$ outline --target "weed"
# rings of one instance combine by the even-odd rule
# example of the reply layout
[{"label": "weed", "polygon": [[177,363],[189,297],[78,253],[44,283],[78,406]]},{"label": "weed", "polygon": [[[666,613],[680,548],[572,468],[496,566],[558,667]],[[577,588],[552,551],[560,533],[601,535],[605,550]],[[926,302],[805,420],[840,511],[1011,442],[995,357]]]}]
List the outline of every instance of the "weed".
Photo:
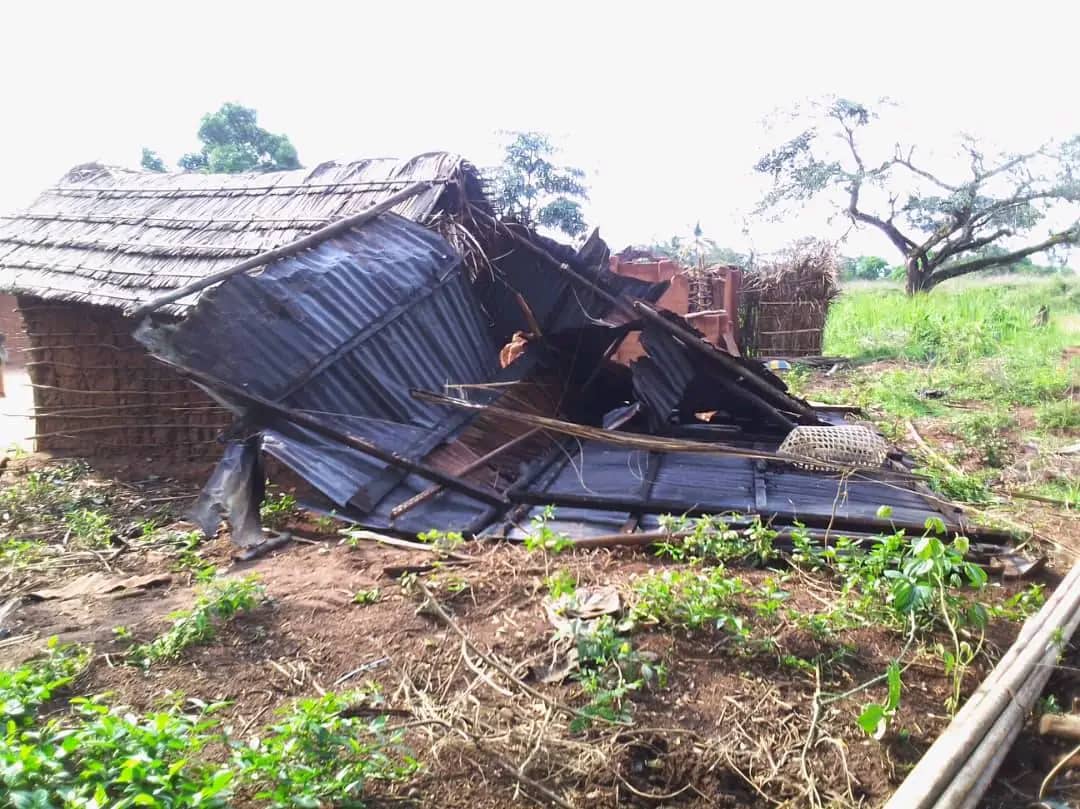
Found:
[{"label": "weed", "polygon": [[889,722],[895,714],[900,704],[902,683],[900,667],[898,661],[892,661],[889,666],[886,673],[887,687],[887,698],[884,704],[872,703],[864,707],[857,720],[860,727],[875,739],[881,739],[887,729]]},{"label": "weed", "polygon": [[240,579],[213,579],[206,584],[198,596],[192,609],[172,614],[173,624],[171,628],[148,643],[132,647],[128,653],[130,661],[143,666],[175,658],[191,645],[207,642],[215,636],[220,625],[230,620],[239,613],[254,608],[265,596],[263,588],[258,584],[255,575]]},{"label": "weed", "polygon": [[330,804],[343,807],[361,807],[365,783],[372,780],[402,780],[419,770],[419,764],[401,744],[402,732],[388,730],[386,715],[366,720],[346,715],[348,708],[357,703],[378,700],[377,691],[331,694],[315,699],[302,699],[289,708],[262,738],[234,745],[233,761],[242,782],[251,786],[255,799],[268,802],[273,808],[314,807]]},{"label": "weed", "polygon": [[274,496],[267,496],[260,507],[260,518],[263,525],[268,529],[278,531],[282,530],[298,512],[297,499],[291,494],[284,491]]},{"label": "weed", "polygon": [[164,809],[187,807],[224,807],[234,773],[223,767],[188,760],[212,740],[213,721],[169,711],[140,717],[122,708],[111,708],[96,699],[71,699],[77,721],[52,720],[39,729],[18,729],[10,724],[0,747],[0,775],[14,807],[117,807],[149,806]]},{"label": "weed", "polygon": [[418,534],[417,538],[421,541],[430,544],[436,549],[442,553],[447,553],[455,551],[463,545],[465,541],[462,533],[458,532],[450,532],[438,530],[430,530],[426,532]]},{"label": "weed", "polygon": [[1023,621],[1038,611],[1045,604],[1044,584],[1033,584],[1028,587],[1014,594],[998,604],[993,605],[990,609],[990,614],[995,617],[999,617],[1015,621]]},{"label": "weed", "polygon": [[1036,412],[1036,420],[1039,427],[1048,430],[1070,430],[1080,428],[1080,402],[1072,398],[1066,398],[1055,402],[1047,402],[1039,406]]},{"label": "weed", "polygon": [[745,583],[737,577],[729,577],[722,563],[708,569],[668,570],[656,572],[640,578],[635,582],[631,614],[634,620],[694,630],[709,626],[728,632],[738,639],[746,639],[750,633],[735,610],[735,597],[747,591]]},{"label": "weed", "polygon": [[526,548],[529,552],[542,551],[548,553],[560,553],[573,547],[573,541],[563,533],[555,532],[548,523],[555,518],[555,510],[553,506],[546,506],[541,513],[532,518],[532,530],[526,538],[524,543]]},{"label": "weed", "polygon": [[545,578],[544,583],[551,598],[557,600],[564,596],[571,597],[575,594],[577,587],[577,580],[573,573],[565,569],[561,569]]},{"label": "weed", "polygon": [[337,512],[332,510],[327,514],[320,515],[314,519],[314,524],[319,533],[329,534],[334,533],[337,523]]},{"label": "weed", "polygon": [[630,721],[628,696],[633,692],[655,685],[662,687],[666,684],[667,672],[664,666],[655,664],[649,657],[634,649],[631,641],[622,635],[610,616],[603,616],[592,621],[574,622],[572,630],[577,641],[578,671],[575,676],[590,700],[571,724],[572,731],[580,732],[588,728],[597,720],[624,724]]},{"label": "weed", "polygon": [[377,586],[369,589],[362,589],[356,592],[353,597],[353,603],[360,605],[369,605],[377,603],[381,597],[381,591]]},{"label": "weed", "polygon": [[13,726],[21,726],[32,722],[39,706],[49,701],[55,692],[70,683],[89,661],[89,651],[69,645],[61,645],[54,636],[48,641],[44,656],[14,670],[0,670],[0,725],[8,724],[9,736]]},{"label": "weed", "polygon": [[68,513],[65,518],[65,522],[73,537],[86,546],[95,547],[106,547],[110,544],[114,531],[109,515],[93,510],[85,508],[80,508]]},{"label": "weed", "polygon": [[1055,694],[1050,693],[1045,696],[1040,697],[1037,703],[1037,714],[1061,714],[1065,712]]},{"label": "weed", "polygon": [[43,545],[36,541],[11,537],[0,538],[0,562],[9,569],[18,569],[42,560]]},{"label": "weed", "polygon": [[998,410],[967,413],[956,421],[957,432],[964,440],[967,446],[979,454],[981,460],[992,467],[999,468],[1005,466],[1010,460],[1008,439],[1002,433],[1015,425],[1015,419],[1006,412]]},{"label": "weed", "polygon": [[697,560],[712,560],[724,562],[735,560],[742,560],[759,565],[764,565],[778,556],[772,544],[777,533],[762,522],[757,514],[748,528],[740,530],[732,528],[721,516],[704,515],[692,521],[685,518],[666,517],[662,521],[662,526],[667,533],[683,535],[677,541],[658,543],[657,554],[667,556],[678,561]]}]

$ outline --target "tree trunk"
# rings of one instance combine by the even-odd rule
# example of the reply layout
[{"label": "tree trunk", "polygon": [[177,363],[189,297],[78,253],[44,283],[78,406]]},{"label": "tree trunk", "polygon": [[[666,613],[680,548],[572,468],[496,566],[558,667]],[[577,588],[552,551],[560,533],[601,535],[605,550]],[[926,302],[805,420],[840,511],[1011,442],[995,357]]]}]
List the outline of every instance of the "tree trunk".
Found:
[{"label": "tree trunk", "polygon": [[921,292],[928,291],[931,286],[930,282],[931,270],[926,266],[927,262],[919,256],[910,256],[905,260],[906,282],[906,292],[909,296]]}]

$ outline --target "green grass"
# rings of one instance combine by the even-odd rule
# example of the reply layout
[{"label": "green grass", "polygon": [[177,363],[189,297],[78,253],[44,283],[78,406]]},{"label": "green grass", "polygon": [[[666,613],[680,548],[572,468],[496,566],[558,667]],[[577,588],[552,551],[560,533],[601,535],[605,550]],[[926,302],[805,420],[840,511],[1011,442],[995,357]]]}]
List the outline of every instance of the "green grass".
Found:
[{"label": "green grass", "polygon": [[815,398],[853,401],[874,416],[889,439],[902,439],[906,432],[905,420],[929,419],[954,437],[956,459],[980,464],[979,473],[959,477],[944,469],[926,470],[937,480],[936,488],[946,496],[971,502],[986,502],[993,470],[1007,467],[1017,459],[1020,435],[1017,408],[1033,408],[1037,433],[1062,435],[1080,427],[1080,404],[1073,398],[1080,379],[1080,360],[1068,360],[1066,349],[1080,343],[1080,280],[1070,278],[1041,279],[965,279],[911,298],[890,285],[865,284],[847,288],[829,311],[823,353],[866,361],[889,360],[891,365],[858,365],[846,375],[848,390],[830,389]]},{"label": "green grass", "polygon": [[[864,359],[899,359],[946,364],[954,364],[1017,352],[1029,356],[1060,352],[1071,340],[1056,324],[1053,315],[1080,310],[1080,281],[1056,280],[1037,283],[1001,284],[940,288],[932,292],[909,297],[897,289],[865,287],[844,293],[831,307],[824,338],[824,354]],[[1044,327],[1034,323],[1041,306],[1049,308],[1052,320]]]},{"label": "green grass", "polygon": [[[883,410],[907,417],[941,414],[941,402],[918,395],[929,389],[945,390],[948,399],[997,402],[1004,406],[1025,405],[1046,407],[1062,399],[1078,374],[1075,361],[1071,368],[1062,361],[1063,349],[1080,342],[1080,336],[1072,330],[1070,317],[1080,310],[1080,282],[1061,279],[1042,282],[944,288],[908,298],[900,290],[864,288],[843,294],[831,308],[824,338],[824,353],[865,360],[890,359],[903,361],[902,367],[862,382],[866,400],[877,401]],[[1076,419],[1064,404],[1046,414],[1050,421]],[[1049,322],[1040,325],[1038,315],[1044,305],[1049,311]]]}]

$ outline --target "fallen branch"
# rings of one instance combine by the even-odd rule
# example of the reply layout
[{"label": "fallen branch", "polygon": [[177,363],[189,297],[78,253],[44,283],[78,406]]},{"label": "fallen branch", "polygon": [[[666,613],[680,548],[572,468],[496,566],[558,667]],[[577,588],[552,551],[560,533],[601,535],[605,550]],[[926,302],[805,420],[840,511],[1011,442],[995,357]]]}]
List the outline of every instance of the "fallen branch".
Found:
[{"label": "fallen branch", "polygon": [[935,450],[926,442],[918,432],[913,422],[909,420],[906,423],[909,435],[924,454],[934,463],[952,475],[957,476],[963,476],[964,473]]}]

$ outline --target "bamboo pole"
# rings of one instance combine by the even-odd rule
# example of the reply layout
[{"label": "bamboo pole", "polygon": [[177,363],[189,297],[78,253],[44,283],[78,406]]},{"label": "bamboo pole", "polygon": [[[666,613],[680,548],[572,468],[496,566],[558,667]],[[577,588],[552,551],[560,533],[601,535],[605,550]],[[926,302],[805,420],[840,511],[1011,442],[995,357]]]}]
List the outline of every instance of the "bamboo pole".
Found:
[{"label": "bamboo pole", "polygon": [[[1068,643],[1080,622],[1080,564],[1076,564],[1041,610],[1027,621],[1013,645],[911,772],[886,805],[886,809],[958,809],[977,783],[989,783],[984,770],[1004,758],[995,752],[1005,745],[1006,739],[1014,737],[1013,725],[1021,725],[1053,669],[1059,651],[1059,643]],[[953,789],[954,782],[967,790]]]}]

